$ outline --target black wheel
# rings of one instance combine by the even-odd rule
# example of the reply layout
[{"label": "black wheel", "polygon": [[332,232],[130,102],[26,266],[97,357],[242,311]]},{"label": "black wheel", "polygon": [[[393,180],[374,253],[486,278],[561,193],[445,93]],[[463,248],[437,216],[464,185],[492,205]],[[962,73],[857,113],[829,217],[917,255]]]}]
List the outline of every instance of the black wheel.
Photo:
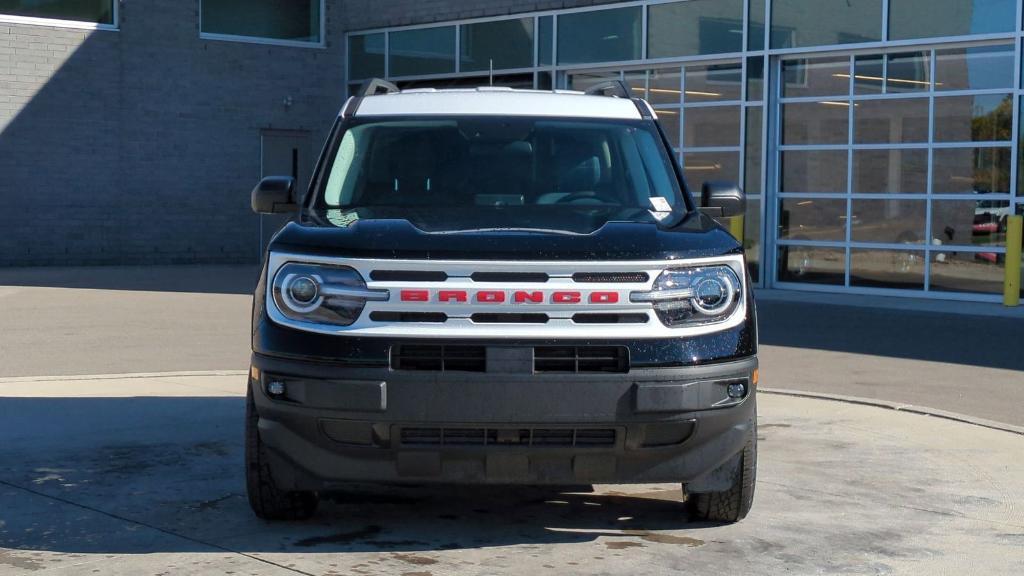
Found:
[{"label": "black wheel", "polygon": [[302,520],[311,517],[317,507],[319,499],[315,492],[307,491],[286,491],[279,489],[273,480],[265,446],[261,442],[258,431],[258,416],[255,409],[251,385],[247,394],[246,413],[246,449],[245,453],[246,467],[246,481],[249,504],[257,517],[268,520]]},{"label": "black wheel", "polygon": [[756,482],[756,466],[757,446],[756,419],[747,442],[742,452],[740,466],[729,490],[721,492],[699,493],[690,496],[692,513],[696,519],[715,522],[735,523],[746,517],[752,505]]}]

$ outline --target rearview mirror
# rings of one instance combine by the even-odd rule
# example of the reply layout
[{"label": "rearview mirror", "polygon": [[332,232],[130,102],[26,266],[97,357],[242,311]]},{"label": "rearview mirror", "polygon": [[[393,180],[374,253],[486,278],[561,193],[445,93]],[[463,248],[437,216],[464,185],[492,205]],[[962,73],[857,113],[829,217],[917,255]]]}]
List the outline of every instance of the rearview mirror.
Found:
[{"label": "rearview mirror", "polygon": [[745,214],[746,200],[744,192],[734,183],[728,182],[710,181],[703,184],[701,197],[702,211],[711,216],[720,217],[731,217]]},{"label": "rearview mirror", "polygon": [[283,176],[269,176],[263,178],[253,190],[251,196],[251,204],[253,211],[259,214],[268,214],[294,212],[297,208],[295,197],[295,178]]}]

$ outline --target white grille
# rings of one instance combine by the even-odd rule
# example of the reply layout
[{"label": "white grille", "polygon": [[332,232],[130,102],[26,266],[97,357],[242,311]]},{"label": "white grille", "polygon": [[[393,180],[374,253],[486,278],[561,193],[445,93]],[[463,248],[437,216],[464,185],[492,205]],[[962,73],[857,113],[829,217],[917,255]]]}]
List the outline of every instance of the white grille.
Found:
[{"label": "white grille", "polygon": [[[715,332],[741,324],[746,314],[746,301],[724,323],[686,328],[666,328],[657,317],[650,302],[631,302],[630,293],[649,291],[664,269],[698,265],[727,264],[745,279],[741,255],[681,261],[471,261],[350,259],[271,253],[268,270],[270,280],[281,266],[289,262],[347,266],[358,270],[370,289],[391,291],[388,301],[370,301],[354,324],[342,327],[295,321],[285,317],[276,309],[268,290],[267,310],[274,322],[307,331],[358,336],[408,338],[512,338],[641,339],[691,336]],[[579,302],[556,302],[559,294],[579,295]],[[467,302],[456,302],[451,293],[467,293]],[[516,292],[530,293],[529,301],[516,302]],[[415,292],[416,301],[402,300],[403,293]],[[485,301],[480,301],[474,295],[485,293]],[[405,279],[403,273],[416,273]]]}]

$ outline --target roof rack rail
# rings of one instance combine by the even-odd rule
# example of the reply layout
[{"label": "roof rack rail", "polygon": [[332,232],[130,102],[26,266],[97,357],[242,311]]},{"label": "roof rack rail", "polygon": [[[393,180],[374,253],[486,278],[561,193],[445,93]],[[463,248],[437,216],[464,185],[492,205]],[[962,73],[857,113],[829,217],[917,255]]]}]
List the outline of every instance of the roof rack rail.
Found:
[{"label": "roof rack rail", "polygon": [[629,99],[633,98],[631,91],[627,84],[621,80],[611,80],[594,85],[585,91],[586,95],[608,96]]},{"label": "roof rack rail", "polygon": [[392,94],[401,92],[398,86],[391,82],[378,78],[372,78],[363,82],[362,84],[353,96],[349,98],[342,110],[342,116],[347,118],[354,116],[364,98],[381,94]]},{"label": "roof rack rail", "polygon": [[372,78],[363,82],[356,94],[357,97],[362,97],[379,95],[383,91],[384,94],[400,93],[398,86],[393,83],[380,78]]}]

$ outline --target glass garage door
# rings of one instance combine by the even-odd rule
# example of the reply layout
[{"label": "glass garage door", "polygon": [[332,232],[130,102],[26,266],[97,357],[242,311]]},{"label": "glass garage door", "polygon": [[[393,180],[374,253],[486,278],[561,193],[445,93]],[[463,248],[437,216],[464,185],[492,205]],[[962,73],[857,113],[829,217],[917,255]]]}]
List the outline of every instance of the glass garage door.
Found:
[{"label": "glass garage door", "polygon": [[1014,148],[1014,45],[993,44],[896,52],[805,58],[784,58],[775,64],[777,114],[774,133],[773,170],[774,284],[781,287],[872,292],[922,292],[942,294],[1001,294],[1004,273],[1006,217],[1011,213],[1012,152]]}]

